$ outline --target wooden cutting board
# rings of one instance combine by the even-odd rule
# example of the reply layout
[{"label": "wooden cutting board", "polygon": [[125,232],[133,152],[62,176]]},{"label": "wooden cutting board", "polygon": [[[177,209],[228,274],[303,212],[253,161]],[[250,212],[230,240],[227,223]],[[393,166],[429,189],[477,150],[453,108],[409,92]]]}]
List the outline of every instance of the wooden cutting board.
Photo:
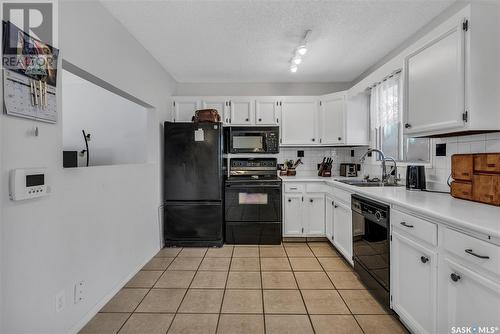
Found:
[{"label": "wooden cutting board", "polygon": [[452,156],[452,177],[454,180],[451,186],[451,194],[453,197],[485,203],[500,206],[500,153],[489,153],[487,154],[458,154]]}]

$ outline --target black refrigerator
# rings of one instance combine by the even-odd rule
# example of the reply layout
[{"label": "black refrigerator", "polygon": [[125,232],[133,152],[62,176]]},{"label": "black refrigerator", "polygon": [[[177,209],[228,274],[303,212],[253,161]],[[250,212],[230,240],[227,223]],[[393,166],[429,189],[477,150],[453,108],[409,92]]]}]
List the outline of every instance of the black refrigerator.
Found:
[{"label": "black refrigerator", "polygon": [[164,238],[166,246],[221,246],[223,242],[223,212],[222,127],[221,123],[182,123],[164,122]]}]

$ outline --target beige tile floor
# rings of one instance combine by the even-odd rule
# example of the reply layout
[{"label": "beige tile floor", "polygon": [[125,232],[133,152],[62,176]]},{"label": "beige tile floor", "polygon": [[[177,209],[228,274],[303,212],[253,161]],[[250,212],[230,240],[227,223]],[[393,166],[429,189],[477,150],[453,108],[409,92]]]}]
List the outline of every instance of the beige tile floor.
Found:
[{"label": "beige tile floor", "polygon": [[164,248],[110,300],[94,318],[81,330],[80,334],[172,334],[176,333],[191,334],[205,333],[232,334],[275,334],[304,334],[308,333],[325,334],[347,333],[352,334],[378,334],[407,333],[397,319],[387,313],[361,284],[352,270],[329,243],[323,242],[287,243],[276,246],[236,246],[226,245],[221,248]]}]

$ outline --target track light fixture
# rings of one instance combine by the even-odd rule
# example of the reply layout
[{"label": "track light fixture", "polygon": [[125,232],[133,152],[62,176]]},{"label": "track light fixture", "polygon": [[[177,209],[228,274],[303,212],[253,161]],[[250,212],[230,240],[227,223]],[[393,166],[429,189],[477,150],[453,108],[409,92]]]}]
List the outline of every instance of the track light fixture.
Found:
[{"label": "track light fixture", "polygon": [[307,30],[305,33],[303,38],[300,44],[294,49],[294,53],[293,57],[290,59],[290,72],[295,73],[298,69],[298,64],[299,66],[302,62],[302,57],[306,54],[308,50],[307,48],[307,44],[309,37],[312,32],[312,30]]}]

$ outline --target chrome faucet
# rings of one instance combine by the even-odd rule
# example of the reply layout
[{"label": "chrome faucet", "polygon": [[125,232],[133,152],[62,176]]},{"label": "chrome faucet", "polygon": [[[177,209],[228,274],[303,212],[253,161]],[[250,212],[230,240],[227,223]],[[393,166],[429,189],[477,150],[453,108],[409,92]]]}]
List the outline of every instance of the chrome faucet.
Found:
[{"label": "chrome faucet", "polygon": [[[382,150],[377,149],[370,149],[360,158],[360,162],[362,163],[364,162],[366,157],[369,153],[376,152],[380,155],[381,159],[382,175],[381,179],[382,183],[398,184],[397,183],[398,180],[397,175],[397,164],[395,159],[391,157],[387,156],[386,157]],[[389,161],[388,160],[393,162],[394,166],[390,173],[387,173],[387,168],[386,161]]]}]

